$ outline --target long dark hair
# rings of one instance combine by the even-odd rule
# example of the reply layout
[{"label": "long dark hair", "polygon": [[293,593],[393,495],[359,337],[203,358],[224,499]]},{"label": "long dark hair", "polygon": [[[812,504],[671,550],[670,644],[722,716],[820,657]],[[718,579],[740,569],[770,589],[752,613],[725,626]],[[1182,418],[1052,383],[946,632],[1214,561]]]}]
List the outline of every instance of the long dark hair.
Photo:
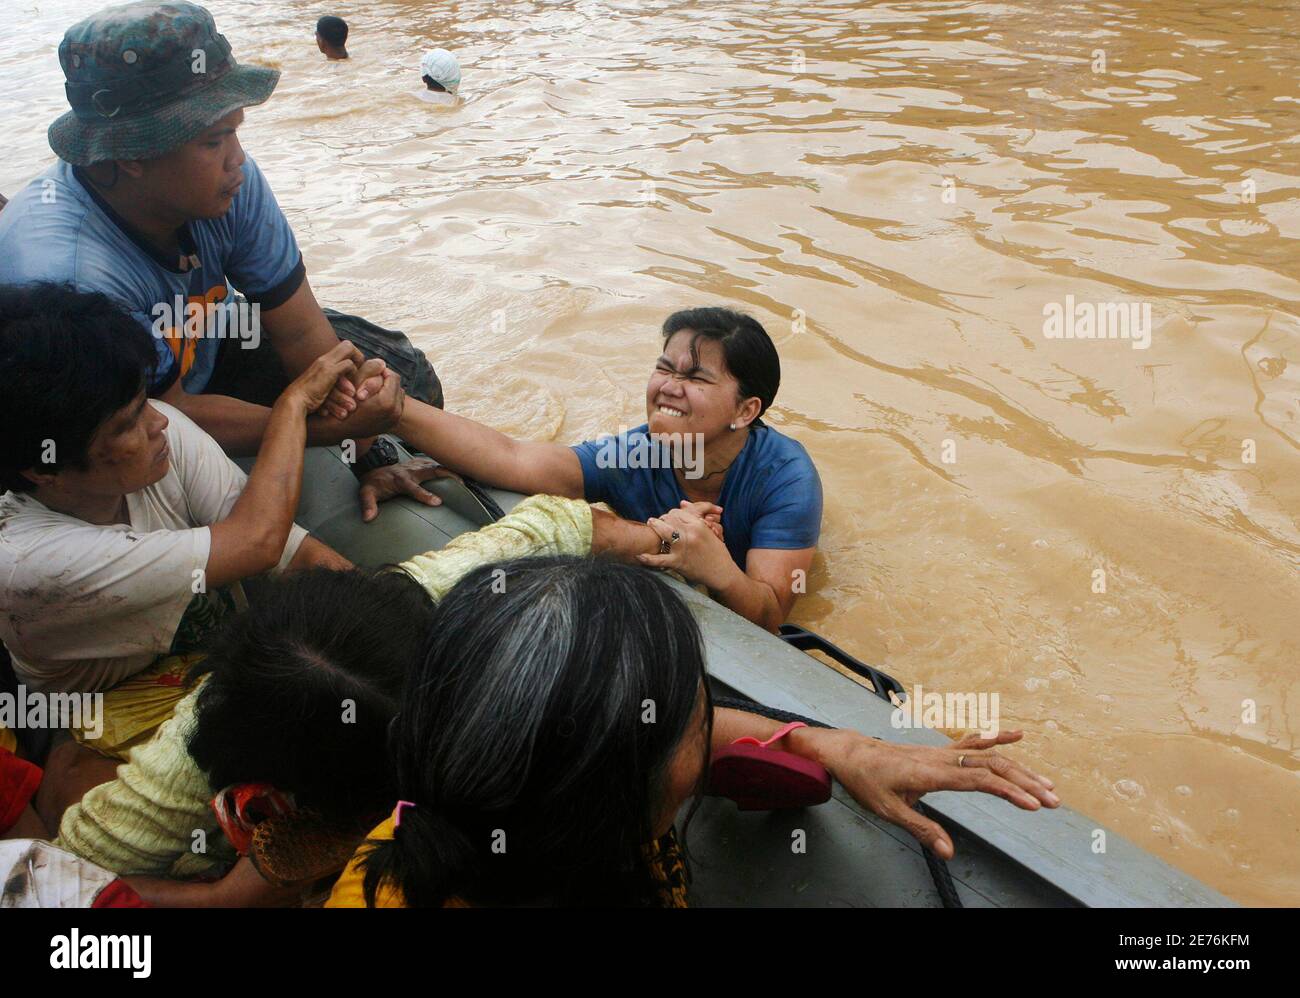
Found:
[{"label": "long dark hair", "polygon": [[392,734],[397,798],[411,801],[392,840],[373,842],[363,858],[365,902],[372,906],[380,888],[399,890],[407,906],[438,906],[454,898],[478,905],[654,905],[658,887],[644,857],[665,801],[668,770],[704,699],[705,746],[712,727],[701,636],[689,609],[670,587],[648,571],[597,559],[539,556],[478,568],[456,585],[436,608],[423,658],[409,676]]},{"label": "long dark hair", "polygon": [[217,790],[234,783],[265,782],[293,795],[299,807],[310,808],[337,825],[373,827],[373,819],[392,805],[391,770],[386,764],[388,728],[396,712],[406,671],[418,657],[433,606],[426,592],[404,572],[355,569],[344,571],[310,569],[268,579],[249,608],[227,621],[213,638],[207,656],[190,672],[190,681],[208,676],[197,697],[195,725],[188,737],[188,752]]},{"label": "long dark hair", "polygon": [[770,337],[762,325],[751,316],[724,307],[700,307],[673,312],[665,321],[661,331],[665,342],[680,330],[692,331],[691,353],[692,361],[698,363],[698,344],[701,337],[719,343],[728,369],[738,382],[738,402],[754,396],[760,399],[761,406],[758,416],[762,416],[774,401],[779,388],[781,375],[779,355]]}]

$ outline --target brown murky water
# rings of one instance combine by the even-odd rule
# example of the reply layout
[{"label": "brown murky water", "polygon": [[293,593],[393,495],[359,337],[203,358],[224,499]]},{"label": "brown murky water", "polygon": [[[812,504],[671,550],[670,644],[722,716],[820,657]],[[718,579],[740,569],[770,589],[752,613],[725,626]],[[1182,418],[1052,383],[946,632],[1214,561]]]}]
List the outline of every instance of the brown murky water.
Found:
[{"label": "brown murky water", "polygon": [[[1300,63],[1294,45],[1297,3],[1145,3],[515,2],[457,3],[368,2],[352,17],[351,63],[326,65],[311,42],[320,3],[212,3],[241,60],[276,63],[285,73],[272,102],[249,112],[243,141],[268,174],[301,241],[319,298],[411,332],[436,361],[451,407],[514,433],[569,442],[638,422],[659,321],[678,306],[725,301],[752,310],[777,339],[786,377],[771,421],[807,445],[828,491],[822,551],[795,619],[927,690],[1000,692],[1004,724],[1029,729],[1021,755],[1055,776],[1069,803],[1246,904],[1300,904],[1300,680],[1300,529]],[[64,101],[54,48],[64,26],[99,4],[19,0],[0,71],[7,135],[0,190],[11,190],[49,161],[43,132]],[[1150,303],[1150,341],[1045,337],[1044,306],[1074,303]],[[419,54],[435,41],[460,54],[466,102],[448,111],[417,101]]]}]

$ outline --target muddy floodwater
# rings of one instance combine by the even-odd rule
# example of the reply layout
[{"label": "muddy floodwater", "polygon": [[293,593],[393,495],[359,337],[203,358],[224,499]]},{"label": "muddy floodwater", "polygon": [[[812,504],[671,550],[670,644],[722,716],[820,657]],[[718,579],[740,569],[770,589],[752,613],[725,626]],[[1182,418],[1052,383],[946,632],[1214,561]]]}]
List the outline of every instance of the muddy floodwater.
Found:
[{"label": "muddy floodwater", "polygon": [[[827,490],[821,550],[793,618],[914,687],[999,694],[1002,724],[1029,732],[1016,754],[1054,777],[1066,802],[1245,904],[1300,904],[1300,638],[1300,64],[1296,2],[932,3],[708,2],[371,2],[349,6],[351,61],[326,64],[311,39],[321,2],[209,4],[240,60],[278,65],[284,76],[269,104],[249,110],[241,134],[294,226],[319,300],[408,331],[436,363],[450,408],[520,436],[571,442],[640,422],[661,319],[678,306],[723,302],[752,311],[775,336],[784,378],[770,421],[810,450]],[[100,4],[17,0],[6,18],[0,80],[6,134],[0,188],[8,194],[51,160],[44,129],[65,106],[55,47],[64,27]],[[448,109],[419,100],[419,54],[440,43],[463,63],[462,104]]]}]

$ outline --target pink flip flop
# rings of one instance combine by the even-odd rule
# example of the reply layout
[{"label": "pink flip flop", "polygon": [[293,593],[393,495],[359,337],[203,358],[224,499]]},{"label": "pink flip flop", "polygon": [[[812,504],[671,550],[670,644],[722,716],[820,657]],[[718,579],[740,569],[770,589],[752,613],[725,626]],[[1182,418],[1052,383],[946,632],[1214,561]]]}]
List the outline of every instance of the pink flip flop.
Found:
[{"label": "pink flip flop", "polygon": [[798,755],[769,746],[797,728],[808,727],[802,722],[791,722],[764,742],[752,737],[744,737],[713,753],[710,771],[709,794],[734,800],[740,810],[775,810],[816,805],[826,802],[831,796],[831,776],[821,764]]}]

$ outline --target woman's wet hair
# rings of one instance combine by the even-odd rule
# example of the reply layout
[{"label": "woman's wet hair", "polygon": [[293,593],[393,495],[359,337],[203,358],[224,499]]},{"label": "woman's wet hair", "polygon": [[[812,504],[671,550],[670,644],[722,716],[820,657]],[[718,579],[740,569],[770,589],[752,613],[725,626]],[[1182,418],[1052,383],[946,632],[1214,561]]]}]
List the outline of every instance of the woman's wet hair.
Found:
[{"label": "woman's wet hair", "polygon": [[0,286],[0,367],[6,382],[0,403],[0,489],[27,493],[36,487],[22,472],[32,468],[53,472],[66,468],[85,469],[89,445],[100,426],[142,393],[159,357],[149,331],[121,305],[99,292],[78,292],[69,285],[40,283],[21,286]]},{"label": "woman's wet hair", "polygon": [[392,805],[393,793],[387,757],[388,728],[398,709],[405,674],[417,660],[434,605],[422,588],[405,573],[393,571],[308,569],[268,579],[248,609],[232,617],[214,635],[207,656],[196,665],[189,678],[207,677],[197,697],[196,724],[188,740],[189,753],[216,789],[245,782],[265,782],[292,795],[299,806],[313,810],[336,824],[368,828]]},{"label": "woman's wet hair", "polygon": [[650,905],[658,903],[657,885],[643,854],[662,817],[670,765],[693,724],[704,724],[704,753],[712,710],[698,714],[705,676],[700,630],[685,603],[653,573],[603,560],[540,556],[481,567],[462,580],[436,608],[423,655],[408,677],[393,735],[397,799],[410,801],[392,840],[371,842],[363,856],[365,901],[372,906],[379,891],[397,888],[408,906],[438,906],[452,899],[484,905]]},{"label": "woman's wet hair", "polygon": [[738,383],[738,401],[757,396],[761,404],[759,416],[763,415],[774,401],[780,384],[780,360],[772,340],[762,325],[752,317],[723,307],[701,307],[674,312],[663,323],[662,334],[666,343],[677,332],[688,329],[692,334],[691,359],[698,364],[698,342],[702,338],[717,342],[720,346],[728,369]]}]

